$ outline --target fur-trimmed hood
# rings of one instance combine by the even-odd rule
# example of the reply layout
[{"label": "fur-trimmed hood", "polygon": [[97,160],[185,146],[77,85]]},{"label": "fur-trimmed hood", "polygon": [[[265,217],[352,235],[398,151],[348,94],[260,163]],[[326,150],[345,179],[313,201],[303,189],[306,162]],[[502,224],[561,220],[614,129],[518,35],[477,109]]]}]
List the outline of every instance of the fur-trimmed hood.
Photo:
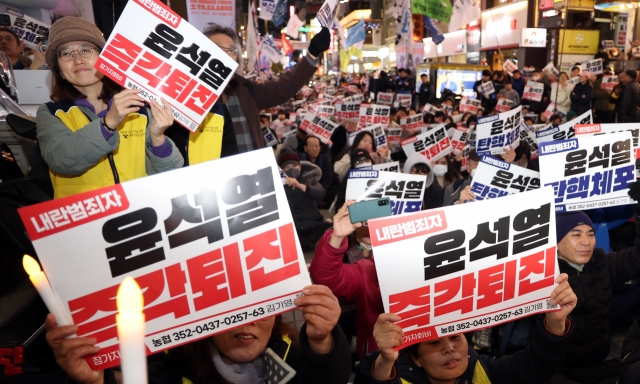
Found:
[{"label": "fur-trimmed hood", "polygon": [[404,173],[409,174],[413,166],[419,163],[423,163],[427,165],[429,169],[429,174],[426,181],[425,189],[430,187],[434,179],[434,175],[431,163],[425,156],[419,153],[415,153],[408,157],[404,164],[404,170],[403,168]]}]

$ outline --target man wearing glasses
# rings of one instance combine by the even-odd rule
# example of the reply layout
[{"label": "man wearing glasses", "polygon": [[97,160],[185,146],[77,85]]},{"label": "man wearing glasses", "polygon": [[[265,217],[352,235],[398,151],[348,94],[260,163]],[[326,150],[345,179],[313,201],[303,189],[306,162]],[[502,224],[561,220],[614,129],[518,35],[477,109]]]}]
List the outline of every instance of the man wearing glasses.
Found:
[{"label": "man wearing glasses", "polygon": [[21,54],[22,49],[20,45],[20,39],[13,31],[5,27],[0,27],[0,51],[4,52],[9,58],[12,64],[13,70],[19,70],[31,67],[31,61],[28,57]]}]

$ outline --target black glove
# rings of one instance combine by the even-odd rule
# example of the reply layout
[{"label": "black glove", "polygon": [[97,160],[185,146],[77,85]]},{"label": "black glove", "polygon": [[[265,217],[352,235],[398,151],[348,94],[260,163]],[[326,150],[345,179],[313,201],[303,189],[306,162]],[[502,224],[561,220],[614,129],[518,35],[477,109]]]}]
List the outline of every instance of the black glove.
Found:
[{"label": "black glove", "polygon": [[331,35],[329,31],[326,27],[323,27],[321,31],[313,37],[309,43],[308,51],[312,56],[317,57],[328,49],[330,45],[331,39]]},{"label": "black glove", "polygon": [[634,200],[640,202],[640,182],[634,182],[629,185],[628,195]]}]

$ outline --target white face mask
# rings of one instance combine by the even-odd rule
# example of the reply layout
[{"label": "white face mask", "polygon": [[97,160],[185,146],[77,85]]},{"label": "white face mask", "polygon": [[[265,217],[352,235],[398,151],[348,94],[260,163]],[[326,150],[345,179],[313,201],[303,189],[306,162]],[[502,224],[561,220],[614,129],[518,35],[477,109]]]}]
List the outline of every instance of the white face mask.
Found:
[{"label": "white face mask", "polygon": [[470,175],[472,179],[475,175],[476,171],[476,169],[478,168],[475,168],[471,170]]},{"label": "white face mask", "polygon": [[369,251],[373,250],[372,249],[372,245],[364,243],[365,242],[359,242],[360,247],[364,250]]},{"label": "white face mask", "polygon": [[372,165],[373,164],[366,162],[368,163],[364,163],[356,164],[355,167],[356,168],[371,167]]},{"label": "white face mask", "polygon": [[436,176],[444,176],[448,170],[448,166],[443,164],[436,164],[433,168],[433,170]]}]

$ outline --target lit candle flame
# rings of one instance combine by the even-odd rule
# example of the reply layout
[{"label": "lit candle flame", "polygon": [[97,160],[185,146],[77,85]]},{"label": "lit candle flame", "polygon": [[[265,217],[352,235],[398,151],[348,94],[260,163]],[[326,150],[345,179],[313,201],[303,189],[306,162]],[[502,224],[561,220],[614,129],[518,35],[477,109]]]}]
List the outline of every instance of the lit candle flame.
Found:
[{"label": "lit candle flame", "polygon": [[33,258],[30,256],[25,254],[23,257],[23,267],[30,277],[31,276],[37,275],[37,274],[42,272],[41,268],[37,261]]},{"label": "lit candle flame", "polygon": [[141,314],[144,305],[142,291],[133,277],[127,276],[120,285],[117,294],[116,302],[119,314]]}]

